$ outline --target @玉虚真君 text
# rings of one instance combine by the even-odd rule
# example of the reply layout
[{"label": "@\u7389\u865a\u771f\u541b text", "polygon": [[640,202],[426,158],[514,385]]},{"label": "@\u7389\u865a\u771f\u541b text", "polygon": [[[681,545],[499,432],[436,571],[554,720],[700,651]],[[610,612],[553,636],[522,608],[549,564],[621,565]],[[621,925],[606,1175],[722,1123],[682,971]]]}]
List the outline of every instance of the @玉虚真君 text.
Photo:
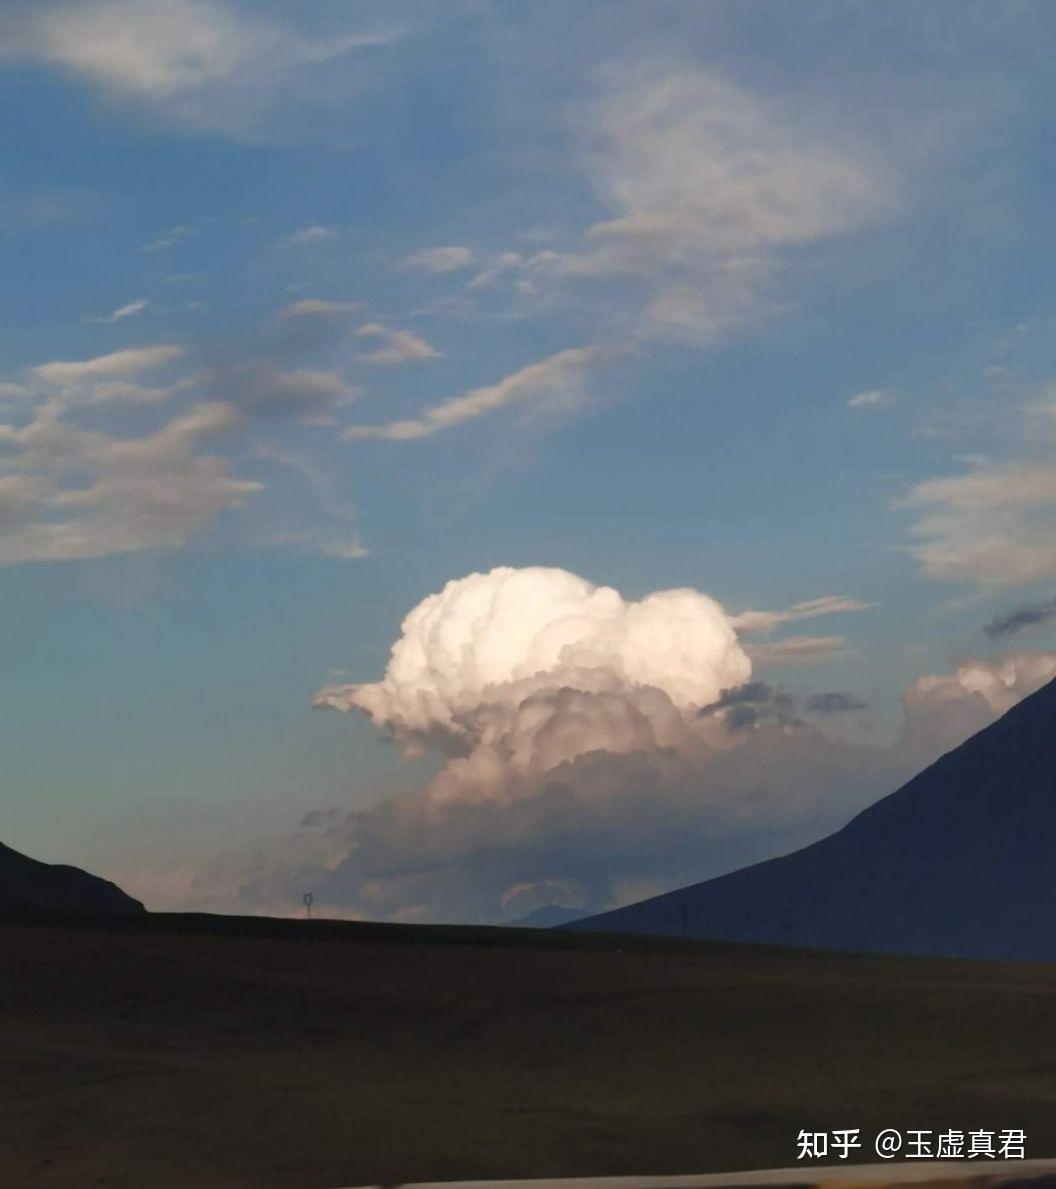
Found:
[{"label": "@\u7389\u865a\u771f\u541b text", "polygon": [[798,1160],[834,1157],[845,1159],[855,1150],[871,1150],[882,1159],[1021,1159],[1025,1159],[1026,1135],[1023,1129],[984,1130],[964,1130],[950,1129],[942,1131],[888,1128],[864,1136],[861,1128],[825,1131],[800,1131],[796,1139]]}]

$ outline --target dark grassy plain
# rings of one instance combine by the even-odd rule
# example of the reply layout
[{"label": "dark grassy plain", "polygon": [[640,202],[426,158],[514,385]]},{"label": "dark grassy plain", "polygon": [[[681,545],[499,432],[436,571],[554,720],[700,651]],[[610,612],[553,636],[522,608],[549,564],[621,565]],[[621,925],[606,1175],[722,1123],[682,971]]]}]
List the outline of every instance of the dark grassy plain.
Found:
[{"label": "dark grassy plain", "polygon": [[0,1185],[43,1188],[109,1186],[119,1189],[294,1189],[411,1180],[702,1172],[794,1165],[798,1130],[1024,1127],[1028,1157],[1056,1156],[1056,966],[867,956],[633,937],[472,928],[395,926],[159,914],[111,921],[10,918],[0,924]]}]

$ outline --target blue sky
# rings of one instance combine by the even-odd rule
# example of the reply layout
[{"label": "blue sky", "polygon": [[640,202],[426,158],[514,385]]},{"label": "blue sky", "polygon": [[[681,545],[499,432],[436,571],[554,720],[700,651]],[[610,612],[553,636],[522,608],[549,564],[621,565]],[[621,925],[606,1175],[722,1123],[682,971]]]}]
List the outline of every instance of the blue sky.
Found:
[{"label": "blue sky", "polygon": [[[6,4],[0,19],[0,116],[6,148],[0,206],[0,582],[5,841],[34,855],[104,869],[155,905],[281,911],[308,880],[333,913],[494,920],[554,899],[594,907],[715,872],[814,836],[1056,672],[1054,293],[1051,12],[1050,5],[638,2],[253,3],[212,0],[79,0]],[[405,614],[447,583],[501,567],[556,567],[634,600],[684,586],[717,599],[751,657],[758,722],[736,738],[737,772],[718,768],[722,739],[656,746],[687,761],[656,801],[701,823],[697,851],[664,838],[636,860],[624,803],[591,801],[580,751],[563,755],[582,829],[514,817],[542,804],[557,768],[503,769],[489,787],[491,827],[452,762],[482,763],[481,690],[460,689],[445,720],[426,727],[346,701],[354,715],[311,713],[318,689],[380,681]],[[846,694],[847,713],[810,716],[806,701],[819,691]],[[409,884],[404,875],[438,838],[447,840]],[[381,829],[399,813],[416,825],[407,838]],[[301,824],[308,813],[330,815],[310,839]],[[404,759],[385,732],[422,753]],[[777,613],[745,629],[744,611]]]}]

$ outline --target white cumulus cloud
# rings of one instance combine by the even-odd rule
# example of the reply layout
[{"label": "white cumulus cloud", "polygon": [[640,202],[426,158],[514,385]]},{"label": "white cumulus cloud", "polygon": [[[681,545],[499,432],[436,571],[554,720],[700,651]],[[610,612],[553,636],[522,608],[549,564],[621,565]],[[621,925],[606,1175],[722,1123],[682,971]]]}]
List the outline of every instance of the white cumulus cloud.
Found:
[{"label": "white cumulus cloud", "polygon": [[[645,886],[658,892],[793,848],[832,829],[1056,675],[1056,654],[1019,654],[965,662],[953,673],[922,677],[906,693],[904,731],[890,748],[851,743],[828,736],[809,715],[865,706],[849,695],[827,692],[800,699],[751,678],[752,664],[721,605],[696,590],[659,591],[634,602],[565,571],[534,567],[468,575],[422,601],[407,617],[380,682],[326,687],[315,704],[362,714],[409,751],[439,750],[441,770],[418,791],[383,799],[368,810],[324,815],[330,857],[311,876],[326,903],[389,919],[493,919],[517,915],[521,901],[599,909]],[[306,873],[259,873],[244,884],[246,903],[286,898]],[[785,651],[807,655],[843,643],[837,638],[793,638]],[[798,605],[800,609],[848,601],[829,597]]]},{"label": "white cumulus cloud", "polygon": [[657,592],[631,603],[610,587],[597,587],[568,571],[539,567],[520,569],[502,567],[448,583],[444,590],[427,598],[406,617],[383,681],[375,684],[341,687],[320,692],[317,704],[364,712],[381,728],[409,742],[439,732],[472,744],[495,732],[496,723],[470,719],[481,706],[497,707],[510,702],[509,691],[515,692],[510,714],[519,713],[528,690],[625,694],[644,688],[655,690],[677,711],[687,712],[716,700],[722,689],[747,681],[752,668],[722,607],[703,593],[686,589]]},{"label": "white cumulus cloud", "polygon": [[912,683],[903,696],[906,722],[904,744],[911,754],[930,758],[933,754],[956,746],[965,738],[981,729],[1026,697],[1056,677],[1056,652],[1032,652],[1014,651],[995,658],[970,657],[961,661],[952,673],[925,675]]}]

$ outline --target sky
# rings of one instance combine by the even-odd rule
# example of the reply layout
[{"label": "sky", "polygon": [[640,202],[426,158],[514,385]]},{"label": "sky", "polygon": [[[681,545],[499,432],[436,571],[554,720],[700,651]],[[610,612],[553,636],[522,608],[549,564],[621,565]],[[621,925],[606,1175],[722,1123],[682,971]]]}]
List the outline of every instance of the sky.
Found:
[{"label": "sky", "polygon": [[8,0],[0,9],[0,262],[0,732],[5,760],[0,838],[20,851],[102,872],[155,908],[295,914],[310,889],[320,913],[401,920],[513,920],[550,903],[590,912],[721,873],[818,838],[1056,675],[1056,311],[1053,7],[1043,1],[838,2],[395,0]]}]

